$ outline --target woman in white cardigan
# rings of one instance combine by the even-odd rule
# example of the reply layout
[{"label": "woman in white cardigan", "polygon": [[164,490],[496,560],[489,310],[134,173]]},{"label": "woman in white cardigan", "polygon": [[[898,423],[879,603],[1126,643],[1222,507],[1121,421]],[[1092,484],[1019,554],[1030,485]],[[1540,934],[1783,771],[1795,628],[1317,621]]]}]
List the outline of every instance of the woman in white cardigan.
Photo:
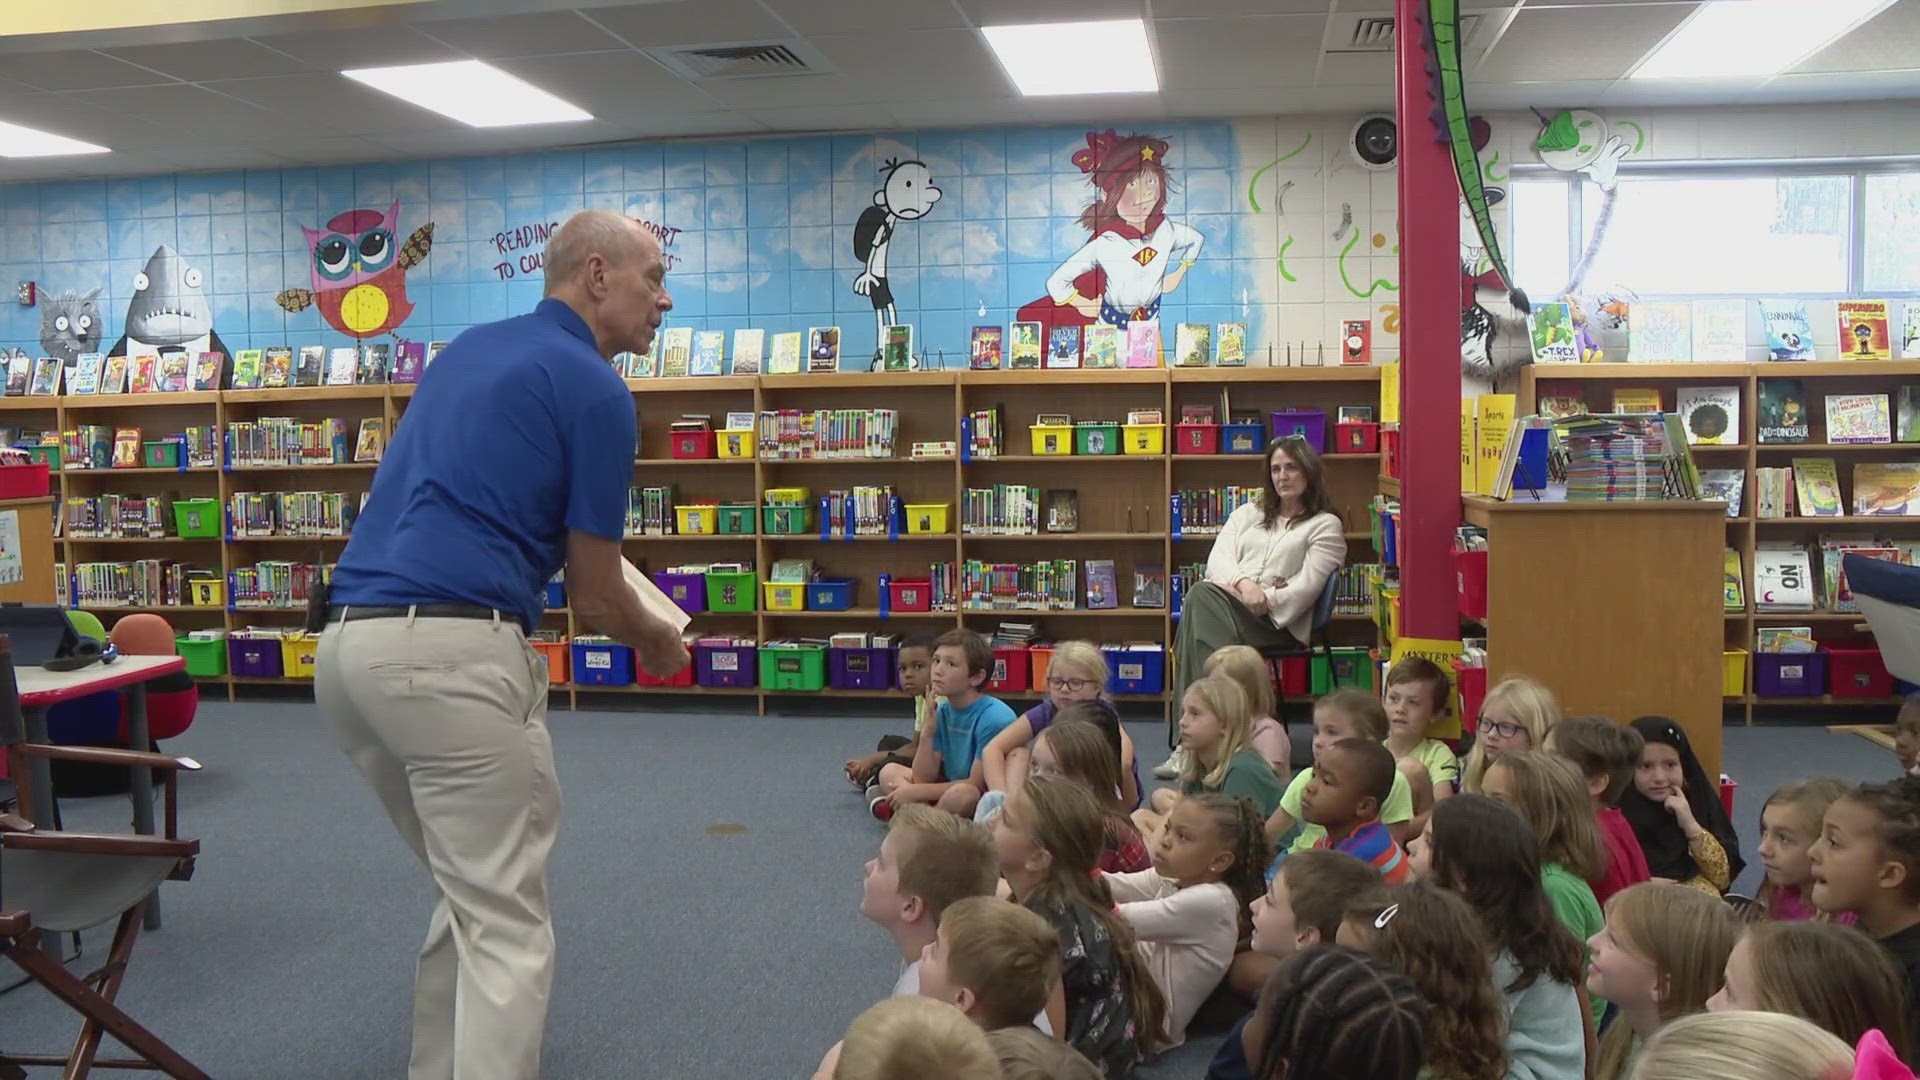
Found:
[{"label": "woman in white cardigan", "polygon": [[1242,506],[1229,516],[1208,556],[1206,580],[1185,592],[1175,646],[1175,686],[1182,698],[1188,685],[1201,675],[1205,662],[1219,648],[1234,644],[1263,645],[1308,643],[1313,611],[1329,577],[1344,563],[1346,548],[1343,525],[1326,492],[1322,462],[1301,436],[1295,435],[1274,440],[1266,446],[1266,485],[1259,500]]}]

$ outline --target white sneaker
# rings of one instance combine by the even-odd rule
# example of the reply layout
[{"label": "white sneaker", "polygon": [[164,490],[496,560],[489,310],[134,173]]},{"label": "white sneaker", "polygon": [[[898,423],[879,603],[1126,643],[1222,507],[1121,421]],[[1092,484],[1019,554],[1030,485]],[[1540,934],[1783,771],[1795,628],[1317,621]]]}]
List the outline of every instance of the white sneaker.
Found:
[{"label": "white sneaker", "polygon": [[1174,750],[1167,760],[1153,770],[1154,777],[1163,780],[1172,780],[1178,778],[1190,761],[1190,751],[1183,747],[1179,747]]}]

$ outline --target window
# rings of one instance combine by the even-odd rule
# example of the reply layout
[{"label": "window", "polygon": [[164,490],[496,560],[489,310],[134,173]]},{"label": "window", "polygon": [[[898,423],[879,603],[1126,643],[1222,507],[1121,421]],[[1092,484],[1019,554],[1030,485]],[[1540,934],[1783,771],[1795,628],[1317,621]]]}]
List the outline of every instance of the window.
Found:
[{"label": "window", "polygon": [[1864,253],[1862,290],[1871,293],[1920,291],[1920,173],[1867,174],[1864,186],[1864,234],[1862,238]]},{"label": "window", "polygon": [[1532,298],[1546,300],[1567,283],[1571,261],[1569,255],[1570,185],[1560,178],[1539,180],[1515,178],[1509,185],[1513,244],[1509,259],[1515,284]]},{"label": "window", "polygon": [[[1605,239],[1584,282],[1587,289],[1623,286],[1641,296],[1845,294],[1849,289],[1852,176],[1740,176],[1623,177]],[[1589,181],[1582,192],[1583,237],[1589,247],[1603,204],[1603,193]]]}]

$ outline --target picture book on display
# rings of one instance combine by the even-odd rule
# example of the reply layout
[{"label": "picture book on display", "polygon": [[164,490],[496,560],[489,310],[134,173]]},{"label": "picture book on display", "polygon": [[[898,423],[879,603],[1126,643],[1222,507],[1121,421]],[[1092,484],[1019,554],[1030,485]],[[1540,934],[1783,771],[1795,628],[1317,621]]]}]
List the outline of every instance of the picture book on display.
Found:
[{"label": "picture book on display", "polygon": [[1041,325],[1037,322],[1016,322],[1011,325],[1006,367],[1011,370],[1040,368],[1043,345],[1041,338]]},{"label": "picture book on display", "polygon": [[1920,359],[1920,301],[1909,300],[1903,304],[1901,318],[1901,335],[1902,341],[1900,354],[1903,359]]},{"label": "picture book on display", "polygon": [[34,363],[24,355],[15,355],[8,360],[6,396],[23,396],[28,393],[30,380],[34,370]]},{"label": "picture book on display", "polygon": [[1896,409],[1895,440],[1901,442],[1920,442],[1920,384],[1903,384],[1896,390]]},{"label": "picture book on display", "polygon": [[[1536,363],[1549,364],[1571,364],[1579,362],[1571,304],[1549,301],[1534,304],[1528,318],[1532,353]],[[1357,323],[1348,322],[1349,333]]]},{"label": "picture book on display", "polygon": [[[293,385],[293,356],[291,350],[285,347],[272,347],[263,351],[260,381],[262,388],[286,388]],[[217,363],[213,373],[216,387],[218,382],[219,373]]]},{"label": "picture book on display", "polygon": [[1838,358],[1848,360],[1889,360],[1892,356],[1887,300],[1843,300],[1837,302],[1839,341]]},{"label": "picture book on display", "polygon": [[1056,326],[1051,329],[1044,366],[1051,369],[1074,369],[1081,367],[1082,328],[1078,326]]},{"label": "picture book on display", "polygon": [[724,368],[725,331],[702,330],[695,333],[688,374],[692,376],[705,377],[722,375]]},{"label": "picture book on display", "polygon": [[1120,367],[1120,329],[1110,324],[1100,323],[1086,326],[1084,337],[1084,365],[1088,368],[1110,369]]},{"label": "picture book on display", "polygon": [[1754,578],[1752,594],[1755,610],[1762,612],[1795,611],[1811,611],[1814,607],[1812,568],[1809,553],[1802,547],[1764,544],[1754,550]]},{"label": "picture book on display", "polygon": [[1883,443],[1892,441],[1888,396],[1883,393],[1826,395],[1827,441],[1831,443]]},{"label": "picture book on display", "polygon": [[661,338],[661,358],[660,373],[663,378],[686,377],[689,373],[690,359],[693,343],[693,330],[689,327],[676,326],[664,328],[657,332]]},{"label": "picture book on display", "polygon": [[1758,441],[1764,443],[1803,443],[1809,440],[1809,426],[1805,395],[1802,379],[1764,378],[1759,381],[1758,423],[1759,427]]},{"label": "picture book on display", "polygon": [[1367,365],[1372,363],[1371,348],[1371,320],[1344,320],[1341,339],[1341,361],[1343,365]]},{"label": "picture book on display", "polygon": [[150,354],[144,354],[131,357],[129,392],[134,394],[149,393],[155,390],[156,367],[157,357]]},{"label": "picture book on display", "polygon": [[1843,516],[1844,510],[1835,462],[1829,458],[1793,458],[1792,469],[1800,517]]},{"label": "picture book on display", "polygon": [[57,395],[62,368],[59,359],[51,357],[42,357],[34,360],[32,380],[29,390],[29,396],[50,396]]},{"label": "picture book on display", "polygon": [[1161,339],[1159,323],[1155,320],[1132,320],[1127,327],[1126,368],[1161,368]]},{"label": "picture book on display", "polygon": [[808,342],[808,371],[814,373],[830,373],[838,370],[839,364],[841,330],[836,326],[810,328]]},{"label": "picture book on display", "polygon": [[427,347],[426,357],[423,369],[430,367],[440,354],[447,346],[449,342],[441,341],[429,341]]},{"label": "picture book on display", "polygon": [[1172,364],[1177,367],[1200,367],[1211,366],[1211,329],[1208,324],[1183,322],[1176,325],[1176,338]]},{"label": "picture book on display", "polygon": [[159,392],[179,392],[187,390],[190,384],[190,359],[184,351],[163,352],[156,362],[154,389]]},{"label": "picture book on display", "polygon": [[1739,392],[1736,386],[1712,386],[1708,387],[1681,387],[1676,390],[1676,410],[1682,417],[1688,442],[1697,445],[1729,445],[1739,443]]},{"label": "picture book on display", "polygon": [[425,369],[426,346],[424,342],[404,341],[396,346],[392,382],[396,384],[417,384]]},{"label": "picture book on display", "polygon": [[761,371],[765,344],[765,331],[761,329],[742,328],[735,331],[732,367],[732,374],[757,374]]},{"label": "picture book on display", "polygon": [[326,354],[324,347],[319,345],[301,346],[298,352],[295,370],[295,385],[301,387],[315,387],[325,384]]},{"label": "picture book on display", "polygon": [[141,432],[140,428],[127,427],[115,429],[111,461],[111,468],[133,468],[139,466],[141,458]]},{"label": "picture book on display", "polygon": [[997,370],[1002,366],[1004,330],[998,326],[974,326],[971,331],[970,368],[974,370]]},{"label": "picture book on display", "polygon": [[1700,469],[1702,498],[1709,500],[1721,500],[1727,503],[1727,516],[1731,518],[1740,516],[1746,471],[1742,469]]},{"label": "picture book on display", "polygon": [[1118,601],[1115,563],[1111,559],[1096,559],[1085,562],[1085,607],[1090,610],[1105,610],[1118,608]]},{"label": "picture book on display", "polygon": [[772,347],[767,370],[769,374],[796,374],[801,372],[803,368],[802,348],[803,336],[799,331],[776,333],[773,338]]},{"label": "picture book on display", "polygon": [[[128,372],[128,359],[124,356],[108,356],[105,361],[98,390],[99,394],[121,394],[125,392]],[[9,385],[8,394],[13,393]]]},{"label": "picture book on display", "polygon": [[1746,302],[1741,299],[1694,300],[1692,307],[1692,357],[1697,362],[1744,362],[1746,358]]},{"label": "picture book on display", "polygon": [[[1247,366],[1246,324],[1238,322],[1219,323],[1216,332],[1216,349],[1218,366],[1233,367]],[[1369,349],[1370,347],[1370,322],[1369,325]]]},{"label": "picture book on display", "polygon": [[[359,350],[351,346],[333,347],[328,354],[326,385],[354,385],[359,358]],[[257,387],[257,367],[254,382]]]},{"label": "picture book on display", "polygon": [[1692,305],[1685,301],[1649,301],[1633,305],[1630,332],[1631,362],[1671,362],[1692,360]]},{"label": "picture book on display", "polygon": [[1744,579],[1744,572],[1739,552],[1732,548],[1725,548],[1723,555],[1723,608],[1728,613],[1745,612]]},{"label": "picture book on display", "polygon": [[1618,388],[1613,392],[1612,412],[1619,414],[1641,414],[1662,412],[1661,392],[1657,389],[1645,388]]},{"label": "picture book on display", "polygon": [[1763,300],[1758,302],[1767,336],[1768,358],[1773,361],[1809,361],[1814,359],[1814,340],[1805,301],[1791,301]]},{"label": "picture book on display", "polygon": [[391,349],[387,343],[368,343],[361,347],[356,382],[370,385],[385,384],[389,381]]},{"label": "picture book on display", "polygon": [[1858,516],[1920,516],[1920,462],[1859,462],[1854,467],[1854,514]]},{"label": "picture book on display", "polygon": [[357,462],[380,462],[384,449],[384,422],[382,418],[369,417],[360,420],[353,460]]},{"label": "picture book on display", "polygon": [[78,356],[76,365],[69,381],[68,394],[97,394],[104,358],[100,353],[83,353]]},{"label": "picture book on display", "polygon": [[902,372],[911,370],[913,365],[913,350],[914,328],[909,324],[895,324],[884,327],[881,350],[882,354],[882,370],[892,372]]},{"label": "picture book on display", "polygon": [[261,386],[264,352],[256,349],[241,350],[236,354],[231,382],[231,389],[256,389]]}]

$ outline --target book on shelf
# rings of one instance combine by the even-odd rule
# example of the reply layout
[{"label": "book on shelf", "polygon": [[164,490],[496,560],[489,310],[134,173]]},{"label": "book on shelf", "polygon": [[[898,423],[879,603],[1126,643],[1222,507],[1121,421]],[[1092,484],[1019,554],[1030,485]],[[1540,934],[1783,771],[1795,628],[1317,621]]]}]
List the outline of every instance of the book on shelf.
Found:
[{"label": "book on shelf", "polygon": [[1739,419],[1740,415],[1738,386],[1686,386],[1676,389],[1676,411],[1682,416],[1687,442],[1692,445],[1731,445],[1740,443]]},{"label": "book on shelf", "polygon": [[[382,342],[362,344],[359,360],[355,381],[360,384],[369,385],[380,385],[389,383],[391,364],[391,350],[389,344]],[[263,366],[263,384],[265,374]]]},{"label": "book on shelf", "polygon": [[1803,443],[1809,440],[1810,428],[1803,381],[1799,379],[1777,378],[1761,378],[1758,385],[1758,443]]},{"label": "book on shelf", "polygon": [[1158,320],[1147,319],[1143,320],[1136,319],[1129,322],[1127,328],[1126,367],[1135,369],[1160,368],[1162,342]]},{"label": "book on shelf", "polygon": [[778,333],[774,335],[767,368],[767,374],[799,374],[803,369],[803,336],[799,331]]},{"label": "book on shelf", "polygon": [[1827,442],[1855,444],[1892,442],[1891,420],[1888,395],[1884,393],[1830,394],[1825,397]]},{"label": "book on shelf", "polygon": [[1797,498],[1799,517],[1841,516],[1845,513],[1835,461],[1830,458],[1796,458],[1792,459],[1792,472]]},{"label": "book on shelf", "polygon": [[1746,474],[1744,469],[1701,469],[1702,498],[1727,502],[1727,516],[1731,519],[1741,514]]},{"label": "book on shelf", "polygon": [[1738,299],[1713,299],[1692,301],[1692,357],[1697,362],[1744,362],[1746,358],[1747,301]]},{"label": "book on shelf", "polygon": [[1662,412],[1661,392],[1657,389],[1645,388],[1623,388],[1614,390],[1612,400],[1612,411],[1617,414],[1641,414]]},{"label": "book on shelf", "polygon": [[32,379],[28,392],[29,396],[52,396],[58,394],[62,369],[59,359],[51,357],[41,357],[34,360]]},{"label": "book on shelf", "polygon": [[1846,578],[1843,556],[1852,555],[1897,563],[1904,562],[1902,552],[1898,547],[1870,536],[1836,537],[1823,535],[1817,542],[1817,550],[1820,558],[1819,597],[1826,609],[1838,613],[1858,612],[1859,608]]},{"label": "book on shelf", "polygon": [[33,362],[23,354],[17,354],[9,358],[7,371],[6,396],[24,396],[28,394],[30,381],[35,369]]},{"label": "book on shelf", "polygon": [[1724,550],[1723,563],[1723,610],[1728,613],[1745,612],[1746,604],[1744,590],[1744,571],[1740,554],[1736,549],[1729,547]]},{"label": "book on shelf", "polygon": [[1841,300],[1836,303],[1838,323],[1838,358],[1847,360],[1878,361],[1892,359],[1892,349],[1887,300],[1882,299],[1872,300]]},{"label": "book on shelf", "polygon": [[1247,365],[1246,324],[1242,322],[1224,322],[1217,325],[1215,342],[1216,354],[1216,365],[1224,367],[1243,367]]},{"label": "book on shelf", "polygon": [[1761,612],[1814,611],[1813,574],[1808,552],[1798,546],[1762,544],[1755,548],[1752,597],[1755,610]]},{"label": "book on shelf", "polygon": [[881,350],[882,370],[889,372],[906,372],[913,368],[914,327],[910,324],[893,324],[883,328]]},{"label": "book on shelf", "polygon": [[[429,368],[449,343],[445,341],[428,341],[426,357],[423,369]],[[655,347],[650,345],[650,352]]]},{"label": "book on shelf", "polygon": [[1813,333],[1805,302],[1798,300],[1762,300],[1758,302],[1767,339],[1768,359],[1772,361],[1810,361],[1815,359]]},{"label": "book on shelf", "polygon": [[1047,489],[1045,497],[1045,530],[1050,533],[1068,533],[1077,532],[1079,522],[1077,489]]},{"label": "book on shelf", "polygon": [[1631,361],[1638,363],[1681,362],[1693,361],[1692,305],[1685,301],[1646,301],[1633,305],[1630,331]]},{"label": "book on shelf", "polygon": [[1372,325],[1370,319],[1343,320],[1341,336],[1340,361],[1343,366],[1364,366],[1372,363]]},{"label": "book on shelf", "polygon": [[1121,362],[1121,332],[1119,328],[1109,324],[1100,323],[1087,326],[1084,332],[1084,367],[1094,369],[1113,369],[1119,367]]},{"label": "book on shelf", "polygon": [[112,468],[135,468],[141,464],[141,429],[132,427],[115,429],[111,463]]},{"label": "book on shelf", "polygon": [[[284,346],[275,346],[263,350],[259,384],[264,388],[288,388],[294,386],[294,360],[292,350]],[[202,353],[202,361],[205,371],[196,370],[195,389],[217,389],[220,384],[221,370],[220,353],[206,354]],[[203,378],[207,385],[202,386]]]},{"label": "book on shelf", "polygon": [[998,370],[1002,366],[1004,330],[999,326],[974,326],[971,331],[969,365],[972,370]]},{"label": "book on shelf", "polygon": [[418,383],[425,369],[426,346],[424,342],[404,341],[395,346],[392,379],[393,384],[409,385]]},{"label": "book on shelf", "polygon": [[1792,494],[1795,490],[1793,471],[1790,467],[1773,467],[1761,466],[1756,468],[1755,517],[1763,519],[1781,519],[1791,516]]},{"label": "book on shelf", "polygon": [[1041,368],[1043,345],[1041,338],[1041,324],[1037,322],[1015,322],[1011,325],[1006,367],[1011,370],[1032,370]]},{"label": "book on shelf", "polygon": [[1176,324],[1173,367],[1210,367],[1212,357],[1211,328],[1210,324],[1183,322]]},{"label": "book on shelf", "polygon": [[703,330],[695,333],[693,347],[690,356],[688,374],[697,377],[717,377],[724,372],[725,331]]},{"label": "book on shelf", "polygon": [[237,390],[257,389],[261,386],[264,363],[264,350],[246,349],[236,352],[230,387]]},{"label": "book on shelf", "polygon": [[[1576,364],[1580,360],[1575,336],[1576,332],[1571,305],[1561,301],[1546,301],[1533,304],[1527,319],[1532,357],[1537,364]],[[1371,326],[1363,321],[1347,321],[1343,340],[1343,362],[1354,350],[1354,331],[1358,326]]]},{"label": "book on shelf", "polygon": [[1132,607],[1144,609],[1159,609],[1167,606],[1167,573],[1162,565],[1143,565],[1135,567]]},{"label": "book on shelf", "polygon": [[1078,326],[1053,326],[1050,331],[1044,365],[1047,369],[1079,369],[1082,361],[1082,328]]},{"label": "book on shelf", "polygon": [[[1920,384],[1901,384],[1894,395],[1896,403],[1894,435],[1897,442],[1920,442]],[[1915,313],[1920,315],[1920,307],[1915,307]]]},{"label": "book on shelf", "polygon": [[[123,355],[107,357],[103,366],[97,394],[123,394],[126,390],[128,371],[128,359]],[[8,393],[12,395],[11,384],[11,371],[9,371],[9,386]]]},{"label": "book on shelf", "polygon": [[305,345],[298,350],[294,379],[294,385],[301,387],[317,387],[325,384],[326,372],[326,349],[319,345]]},{"label": "book on shelf", "polygon": [[384,418],[368,417],[361,420],[359,425],[353,460],[364,463],[376,463],[382,460],[385,442]]},{"label": "book on shelf", "polygon": [[686,377],[689,373],[693,343],[693,331],[691,327],[676,326],[662,328],[658,333],[661,338],[661,376],[669,378]]},{"label": "book on shelf", "polygon": [[[329,349],[326,373],[326,385],[333,386],[354,385],[359,359],[359,349],[349,346],[341,346]],[[239,385],[239,374],[236,366],[235,386]],[[254,384],[257,386],[257,369]]]},{"label": "book on shelf", "polygon": [[1087,560],[1085,567],[1085,607],[1090,610],[1105,610],[1118,608],[1118,602],[1115,562],[1110,559]]},{"label": "book on shelf", "polygon": [[765,346],[765,330],[756,328],[740,328],[735,331],[733,347],[732,373],[736,375],[760,374]]},{"label": "book on shelf", "polygon": [[839,326],[810,327],[808,338],[808,364],[807,369],[809,373],[831,373],[838,370],[841,344],[841,330]]},{"label": "book on shelf", "polygon": [[1803,654],[1816,652],[1817,645],[1811,626],[1773,626],[1756,628],[1756,653]]},{"label": "book on shelf", "polygon": [[104,358],[100,353],[84,353],[79,355],[72,375],[69,382],[68,393],[76,395],[91,395],[97,393],[103,368]]},{"label": "book on shelf", "polygon": [[1920,301],[1908,300],[1902,305],[1901,324],[1901,340],[1900,357],[1907,359],[1920,359]]},{"label": "book on shelf", "polygon": [[1854,467],[1853,513],[1857,516],[1920,516],[1920,461],[1904,462],[1859,462]]}]

